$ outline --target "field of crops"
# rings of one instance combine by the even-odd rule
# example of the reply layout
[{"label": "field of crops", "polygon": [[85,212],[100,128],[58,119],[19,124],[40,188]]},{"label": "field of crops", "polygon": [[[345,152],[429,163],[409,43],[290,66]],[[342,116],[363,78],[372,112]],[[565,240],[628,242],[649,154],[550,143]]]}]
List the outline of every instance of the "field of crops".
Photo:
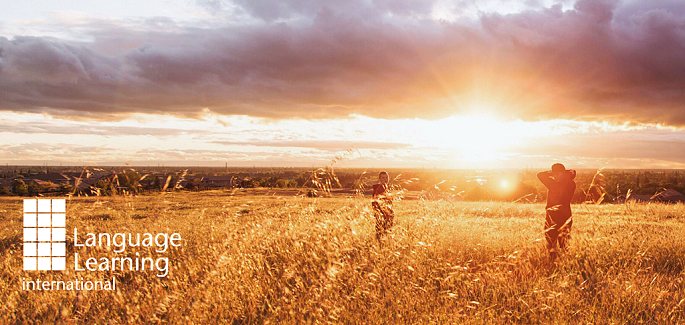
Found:
[{"label": "field of crops", "polygon": [[[170,193],[151,196],[73,198],[67,202],[67,271],[22,271],[22,201],[13,197],[0,198],[0,314],[2,323],[64,322],[115,323],[167,322],[172,323],[335,323],[366,324],[411,323],[595,323],[685,323],[685,285],[682,280],[685,263],[685,205],[572,205],[574,216],[571,247],[554,265],[548,262],[543,233],[544,213],[543,204],[406,200],[395,203],[396,220],[392,233],[379,243],[376,239],[369,197],[310,198],[287,195],[250,195],[220,191]],[[170,260],[168,277],[157,277],[154,272],[104,271],[78,272],[73,269],[74,252],[90,256],[117,256],[112,247],[73,248],[73,227],[81,233],[181,233],[182,244],[163,253]],[[92,280],[117,278],[117,291],[22,291],[22,278],[39,278],[46,281],[79,279]],[[138,247],[134,252],[155,255],[154,248]]]}]

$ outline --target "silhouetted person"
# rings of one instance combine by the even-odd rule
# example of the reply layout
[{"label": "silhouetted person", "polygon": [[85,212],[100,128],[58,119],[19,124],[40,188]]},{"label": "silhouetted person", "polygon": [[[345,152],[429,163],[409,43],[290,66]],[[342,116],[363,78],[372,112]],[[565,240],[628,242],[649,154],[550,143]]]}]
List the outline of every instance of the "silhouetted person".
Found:
[{"label": "silhouetted person", "polygon": [[388,188],[389,176],[387,172],[383,171],[379,173],[379,183],[373,185],[373,200],[372,205],[376,222],[376,236],[379,241],[382,236],[386,234],[393,224],[394,216],[394,212],[392,208],[392,199],[385,194]]},{"label": "silhouetted person", "polygon": [[557,163],[552,166],[551,171],[544,171],[537,174],[538,179],[548,188],[546,211],[545,235],[550,256],[550,260],[553,261],[558,257],[557,244],[562,251],[566,249],[570,236],[570,232],[572,224],[572,214],[570,204],[576,189],[576,185],[574,181],[576,174],[575,170],[566,170],[563,164]]}]

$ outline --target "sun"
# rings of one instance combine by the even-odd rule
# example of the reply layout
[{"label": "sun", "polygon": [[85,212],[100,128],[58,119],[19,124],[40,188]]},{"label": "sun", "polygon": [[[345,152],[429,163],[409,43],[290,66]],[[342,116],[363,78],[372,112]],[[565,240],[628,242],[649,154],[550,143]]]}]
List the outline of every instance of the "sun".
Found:
[{"label": "sun", "polygon": [[506,150],[515,143],[518,137],[518,133],[507,123],[503,122],[491,115],[464,115],[462,116],[452,116],[442,120],[436,121],[433,140],[436,145],[453,150],[460,160],[475,162],[483,162],[495,160],[502,158]]},{"label": "sun", "polygon": [[503,189],[508,189],[510,186],[510,184],[508,180],[504,179],[503,178],[500,182],[500,187]]}]

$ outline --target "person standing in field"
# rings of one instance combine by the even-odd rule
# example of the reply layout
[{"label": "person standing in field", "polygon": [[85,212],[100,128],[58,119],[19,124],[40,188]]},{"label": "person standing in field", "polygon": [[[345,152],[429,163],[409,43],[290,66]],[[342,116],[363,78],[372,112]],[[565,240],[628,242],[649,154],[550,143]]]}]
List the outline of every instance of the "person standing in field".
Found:
[{"label": "person standing in field", "polygon": [[552,262],[558,257],[557,244],[560,250],[565,250],[568,244],[572,222],[572,213],[570,205],[575,192],[576,186],[574,179],[576,175],[576,170],[566,170],[565,166],[559,163],[556,163],[552,166],[551,171],[544,171],[537,174],[538,179],[548,188],[546,210],[545,233],[547,244],[547,248]]},{"label": "person standing in field", "polygon": [[394,212],[392,208],[392,200],[387,194],[389,179],[389,174],[385,171],[379,172],[379,183],[373,185],[373,200],[372,205],[376,222],[376,236],[379,241],[388,231],[392,227],[394,219]]}]

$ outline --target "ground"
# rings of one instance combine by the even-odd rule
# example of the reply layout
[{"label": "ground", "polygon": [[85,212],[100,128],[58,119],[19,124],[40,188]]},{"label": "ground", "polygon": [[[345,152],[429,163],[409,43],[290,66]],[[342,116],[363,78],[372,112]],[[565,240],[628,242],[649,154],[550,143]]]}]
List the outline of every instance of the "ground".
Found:
[{"label": "ground", "polygon": [[[375,238],[370,199],[357,197],[309,198],[289,192],[210,191],[133,197],[95,197],[70,199],[67,205],[67,272],[22,271],[22,204],[19,198],[0,198],[0,314],[4,323],[64,322],[115,323],[167,322],[172,323],[350,323],[354,324],[429,323],[685,323],[685,291],[682,278],[685,261],[685,205],[573,205],[574,215],[572,246],[554,265],[548,262],[543,238],[544,208],[542,204],[406,200],[395,203],[396,219],[392,233],[380,243]],[[117,257],[112,247],[73,248],[73,227],[81,233],[181,233],[182,245],[157,254],[152,247],[127,248],[126,254],[169,257],[170,269],[168,277],[157,277],[154,272],[106,271],[86,272],[73,270],[75,252],[82,256]],[[22,279],[61,280],[102,280],[117,277],[117,291],[22,291]]]}]

